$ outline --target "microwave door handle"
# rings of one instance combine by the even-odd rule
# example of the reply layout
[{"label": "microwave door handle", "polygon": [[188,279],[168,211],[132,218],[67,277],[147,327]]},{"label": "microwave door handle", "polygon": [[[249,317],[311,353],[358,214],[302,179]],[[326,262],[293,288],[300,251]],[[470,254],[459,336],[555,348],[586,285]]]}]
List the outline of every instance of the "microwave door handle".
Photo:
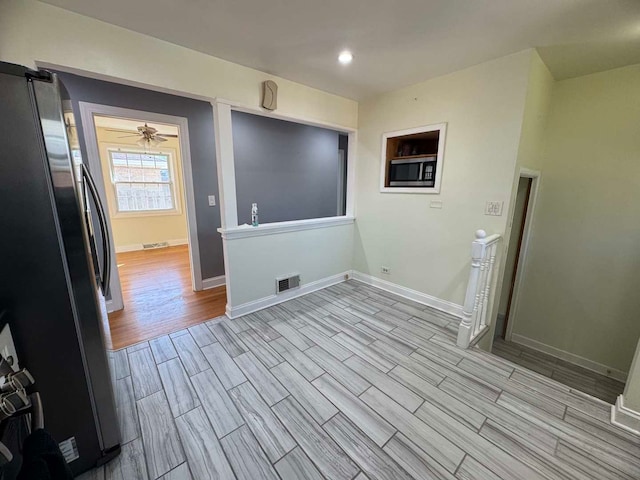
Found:
[{"label": "microwave door handle", "polygon": [[87,189],[91,195],[97,208],[98,219],[101,232],[103,255],[103,264],[101,284],[100,287],[104,295],[106,296],[109,288],[110,280],[111,259],[110,240],[109,233],[106,222],[106,217],[103,205],[101,201],[94,181],[90,173],[85,164],[82,164],[82,171],[84,180],[86,181]]},{"label": "microwave door handle", "polygon": [[426,165],[423,161],[423,163],[420,163],[419,174],[418,181],[421,181],[425,178],[423,178],[425,167],[426,169]]}]

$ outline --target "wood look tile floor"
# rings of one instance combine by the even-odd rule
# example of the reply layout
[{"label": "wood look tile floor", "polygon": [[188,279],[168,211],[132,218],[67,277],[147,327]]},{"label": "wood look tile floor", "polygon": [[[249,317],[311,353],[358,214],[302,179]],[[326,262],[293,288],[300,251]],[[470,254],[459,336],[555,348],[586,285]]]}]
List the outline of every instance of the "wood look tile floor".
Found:
[{"label": "wood look tile floor", "polygon": [[496,338],[494,342],[492,352],[497,355],[535,372],[558,381],[563,384],[612,404],[616,402],[617,397],[623,393],[625,384],[619,381],[586,369],[549,355],[512,342],[508,342],[501,338]]},{"label": "wood look tile floor", "polygon": [[502,358],[476,349],[460,350],[454,345],[458,320],[392,294],[352,281],[343,283],[234,320],[222,317],[201,325],[110,353],[123,439],[122,454],[107,465],[85,474],[84,479],[246,479],[427,480],[635,479],[640,478],[640,438],[609,424],[610,405]]},{"label": "wood look tile floor", "polygon": [[112,349],[118,349],[189,327],[224,314],[226,303],[226,291],[224,286],[197,292],[192,290],[188,245],[121,253],[116,254],[125,309],[108,314]]}]

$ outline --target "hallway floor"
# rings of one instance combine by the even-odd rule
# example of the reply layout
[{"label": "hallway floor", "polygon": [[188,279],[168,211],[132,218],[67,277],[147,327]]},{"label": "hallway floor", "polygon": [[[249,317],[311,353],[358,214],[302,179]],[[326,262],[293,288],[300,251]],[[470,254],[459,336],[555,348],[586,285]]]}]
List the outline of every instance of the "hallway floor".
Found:
[{"label": "hallway floor", "polygon": [[625,385],[624,383],[543,353],[515,343],[507,342],[501,338],[495,338],[492,352],[499,356],[540,374],[553,379],[572,388],[583,392],[600,399],[610,404],[614,404],[618,396],[623,393]]},{"label": "hallway floor", "polygon": [[125,309],[108,314],[113,349],[118,349],[185,328],[224,314],[226,305],[226,291],[224,286],[197,292],[193,292],[192,287],[188,245],[120,253],[116,255]]},{"label": "hallway floor", "polygon": [[610,405],[494,355],[476,349],[462,350],[455,346],[458,319],[403,298],[351,280],[234,320],[223,317],[111,353],[122,440],[122,454],[110,463],[81,477],[103,479],[180,479],[385,480],[640,479],[640,438],[609,424]]}]

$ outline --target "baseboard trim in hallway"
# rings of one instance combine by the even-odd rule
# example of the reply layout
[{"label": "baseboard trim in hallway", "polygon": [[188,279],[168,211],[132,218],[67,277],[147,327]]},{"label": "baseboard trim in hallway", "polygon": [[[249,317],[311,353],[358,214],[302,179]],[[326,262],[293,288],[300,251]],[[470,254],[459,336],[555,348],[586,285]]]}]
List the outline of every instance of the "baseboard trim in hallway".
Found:
[{"label": "baseboard trim in hallway", "polygon": [[202,284],[203,290],[206,290],[220,286],[225,285],[226,282],[225,275],[220,276],[208,278],[202,280]]},{"label": "baseboard trim in hallway", "polygon": [[360,272],[356,271],[352,271],[352,275],[353,279],[361,282],[401,296],[413,301],[423,304],[430,307],[461,318],[463,310],[463,306],[428,294],[411,289],[407,287]]},{"label": "baseboard trim in hallway", "polygon": [[244,303],[234,307],[227,304],[226,309],[226,315],[231,319],[240,317],[278,304],[309,293],[346,281],[350,276],[351,272],[347,271],[341,273],[308,283],[303,283],[299,288],[261,298],[256,300]]},{"label": "baseboard trim in hallway", "polygon": [[625,382],[629,373],[591,360],[564,350],[542,343],[530,338],[517,334],[512,334],[510,341],[517,344],[525,346],[537,351],[544,353],[602,375],[612,378],[621,382]]}]

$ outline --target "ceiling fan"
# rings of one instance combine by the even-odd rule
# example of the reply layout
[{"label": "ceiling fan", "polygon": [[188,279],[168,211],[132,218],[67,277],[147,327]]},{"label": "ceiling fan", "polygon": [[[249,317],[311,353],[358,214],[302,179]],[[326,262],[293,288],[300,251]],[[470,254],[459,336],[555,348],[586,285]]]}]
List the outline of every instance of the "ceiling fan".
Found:
[{"label": "ceiling fan", "polygon": [[[163,142],[167,141],[167,137],[173,137],[177,139],[178,135],[170,134],[165,134],[159,133],[157,129],[149,126],[146,122],[143,126],[137,126],[137,132],[132,135],[126,135],[118,138],[139,137],[136,144],[142,147],[153,146],[157,146]],[[132,132],[134,131],[127,130],[107,129],[111,131],[120,131],[118,132],[127,131]]]}]

